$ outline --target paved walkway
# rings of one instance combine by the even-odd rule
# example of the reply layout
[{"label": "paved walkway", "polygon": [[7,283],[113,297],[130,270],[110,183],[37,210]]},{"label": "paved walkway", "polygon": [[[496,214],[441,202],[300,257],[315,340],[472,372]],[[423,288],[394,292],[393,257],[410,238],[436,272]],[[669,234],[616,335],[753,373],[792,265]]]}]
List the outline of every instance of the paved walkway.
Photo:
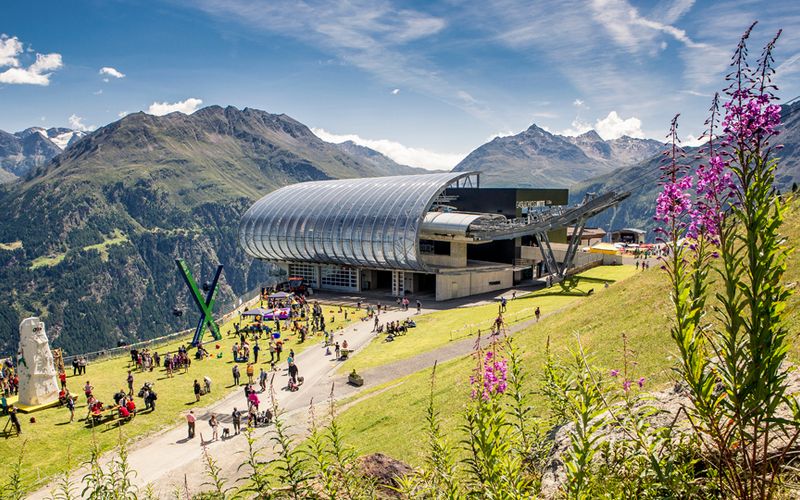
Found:
[{"label": "paved walkway", "polygon": [[[197,435],[193,440],[188,439],[186,425],[180,425],[144,438],[132,445],[129,451],[129,463],[137,473],[135,483],[142,487],[151,482],[155,486],[159,497],[169,497],[176,483],[182,487],[186,479],[192,492],[196,492],[206,479],[203,475],[201,436],[210,440],[211,431],[208,421],[212,413],[218,414],[223,427],[232,427],[230,416],[234,407],[245,412],[247,406],[242,387],[235,390],[228,396],[206,408],[193,408],[197,419]],[[359,389],[347,384],[347,376],[335,373],[341,364],[319,343],[298,354],[296,360],[300,376],[304,377],[304,384],[298,392],[291,392],[285,389],[288,379],[285,362],[280,363],[273,382],[278,404],[283,409],[290,424],[306,424],[305,412],[312,400],[316,403],[322,403],[329,399],[332,383],[336,388],[334,397],[338,399],[354,393]],[[246,448],[246,440],[239,436],[234,439],[222,440],[208,444],[209,452],[219,463],[227,477],[236,476],[236,468],[243,458],[240,452]],[[336,342],[347,340],[350,348],[357,351],[367,345],[375,335],[372,331],[373,325],[372,321],[361,321],[350,325],[336,334]],[[389,311],[379,314],[382,323],[408,318],[409,311]],[[51,484],[28,496],[32,499],[44,499],[50,497]],[[259,394],[262,410],[271,406],[269,393]],[[271,426],[256,429],[256,436],[263,437],[271,431]],[[72,476],[77,484],[86,471],[78,469]],[[113,457],[113,453],[106,453],[104,462]]]},{"label": "paved walkway", "polygon": [[[187,437],[186,425],[181,425],[144,438],[133,445],[129,451],[129,464],[137,472],[135,483],[142,487],[152,482],[159,497],[170,496],[176,486],[180,488],[186,483],[192,493],[199,491],[206,480],[202,458],[201,436],[208,439],[212,436],[208,421],[211,413],[217,414],[223,427],[231,427],[230,415],[234,407],[244,411],[247,407],[242,388],[238,388],[222,400],[206,408],[194,408],[197,418],[197,436],[190,441]],[[330,398],[332,385],[334,389],[333,397],[337,400],[356,394],[362,389],[347,384],[347,374],[336,374],[340,363],[327,354],[321,343],[298,354],[296,359],[300,374],[306,380],[298,392],[290,392],[285,389],[288,378],[284,363],[275,375],[273,384],[278,402],[293,433],[304,434],[307,423],[307,411],[312,401],[316,404],[325,404]],[[395,380],[442,362],[468,355],[474,350],[477,338],[473,336],[451,342],[438,348],[410,358],[365,370],[362,374],[367,382],[364,389]],[[241,477],[238,467],[243,460],[247,442],[241,435],[230,439],[208,443],[208,450],[222,469],[223,476],[229,478]],[[336,340],[341,342],[346,339],[355,356],[376,336],[372,331],[373,323],[364,321],[352,324],[337,334]],[[410,311],[391,311],[380,314],[382,323],[408,318]],[[273,426],[257,428],[255,435],[268,450],[272,448],[268,441]],[[538,322],[536,318],[512,325],[507,331],[507,336],[523,330]],[[52,484],[28,496],[33,499],[49,498]],[[269,407],[270,398],[267,392],[260,396],[262,409]],[[87,471],[80,469],[72,473],[76,484]],[[106,453],[104,462],[113,457],[113,453]],[[481,342],[489,342],[485,335]]]}]

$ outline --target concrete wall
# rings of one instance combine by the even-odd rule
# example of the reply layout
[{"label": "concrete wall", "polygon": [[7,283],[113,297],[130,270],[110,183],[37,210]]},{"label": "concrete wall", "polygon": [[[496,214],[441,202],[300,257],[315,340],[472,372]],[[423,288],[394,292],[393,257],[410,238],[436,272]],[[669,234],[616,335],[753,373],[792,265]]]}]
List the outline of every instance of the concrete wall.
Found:
[{"label": "concrete wall", "polygon": [[451,273],[441,273],[436,276],[436,300],[439,301],[479,294],[513,287],[513,270],[509,269]]},{"label": "concrete wall", "polygon": [[[601,265],[617,265],[622,264],[622,257],[619,255],[613,255],[583,252],[579,251],[575,254],[573,262],[574,267],[582,267],[590,264]],[[527,246],[521,247],[521,258],[525,260],[540,261],[544,260],[539,247]],[[553,254],[558,262],[563,262],[566,254],[566,245],[556,244],[552,244]]]},{"label": "concrete wall", "polygon": [[467,263],[467,244],[464,242],[451,242],[450,247],[450,255],[421,254],[422,261],[426,264],[435,267],[466,267]]}]

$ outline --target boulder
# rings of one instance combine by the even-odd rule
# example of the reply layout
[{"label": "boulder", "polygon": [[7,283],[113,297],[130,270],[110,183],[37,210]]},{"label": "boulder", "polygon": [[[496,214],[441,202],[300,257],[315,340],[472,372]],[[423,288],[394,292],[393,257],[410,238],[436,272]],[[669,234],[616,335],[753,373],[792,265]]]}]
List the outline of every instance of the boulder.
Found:
[{"label": "boulder", "polygon": [[367,478],[374,480],[380,492],[387,497],[395,498],[399,498],[399,494],[390,488],[398,486],[397,479],[409,474],[414,471],[409,465],[401,461],[380,453],[376,453],[360,457],[358,469],[361,475]]}]

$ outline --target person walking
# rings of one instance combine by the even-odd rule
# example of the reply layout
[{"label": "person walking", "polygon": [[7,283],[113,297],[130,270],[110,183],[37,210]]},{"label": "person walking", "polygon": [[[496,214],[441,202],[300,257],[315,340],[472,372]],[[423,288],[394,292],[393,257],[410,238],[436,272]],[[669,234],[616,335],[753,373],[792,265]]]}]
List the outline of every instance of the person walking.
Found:
[{"label": "person walking", "polygon": [[212,441],[217,441],[218,439],[218,434],[219,422],[215,414],[212,414],[209,421],[209,424],[212,429]]},{"label": "person walking", "polygon": [[61,388],[65,390],[66,390],[67,386],[66,382],[67,378],[65,371],[63,369],[59,371],[59,379],[61,384]]},{"label": "person walking", "polygon": [[204,383],[205,393],[208,394],[211,392],[212,381],[208,375],[204,376]]},{"label": "person walking", "polygon": [[267,373],[262,366],[260,370],[259,379],[260,387],[262,392],[266,391]]},{"label": "person walking", "polygon": [[254,355],[254,363],[256,364],[258,363],[258,359],[260,348],[258,341],[256,341],[252,350]]},{"label": "person walking", "polygon": [[240,372],[239,367],[238,365],[234,365],[232,369],[232,374],[233,378],[234,386],[236,386],[240,385]]},{"label": "person walking", "polygon": [[281,340],[277,340],[276,343],[276,361],[280,361],[281,354],[283,349],[283,343]]},{"label": "person walking", "polygon": [[420,300],[418,298],[416,301],[417,314],[419,314],[421,313],[421,309],[422,305]]},{"label": "person walking", "polygon": [[233,428],[236,435],[240,434],[241,417],[241,413],[235,406],[231,415]]},{"label": "person walking", "polygon": [[537,323],[538,322],[540,318],[541,312],[539,307],[537,306],[535,310],[535,315]]},{"label": "person walking", "polygon": [[294,363],[290,363],[288,370],[289,375],[291,384],[296,385],[297,385],[297,378],[299,371],[297,365]]},{"label": "person walking", "polygon": [[248,379],[248,384],[252,384],[254,383],[253,379],[254,373],[254,367],[252,363],[248,363],[246,368],[246,372]]},{"label": "person walking", "polygon": [[275,360],[276,347],[275,340],[271,338],[269,341],[269,345],[270,359],[270,363],[273,363]]},{"label": "person walking", "polygon": [[93,386],[89,383],[91,382],[87,380],[87,381],[84,387],[85,397],[86,395],[87,400],[92,396]]},{"label": "person walking", "polygon": [[196,402],[200,402],[201,386],[197,379],[195,379],[193,385],[194,393],[196,398]]},{"label": "person walking", "polygon": [[193,439],[195,435],[195,425],[196,419],[193,410],[190,410],[186,417],[188,428],[188,439]]},{"label": "person walking", "polygon": [[65,404],[70,413],[70,418],[69,422],[74,422],[75,403],[74,399],[72,397],[68,392],[66,395],[66,399]]},{"label": "person walking", "polygon": [[132,371],[128,371],[127,379],[127,383],[129,391],[128,390],[129,395],[133,395],[133,392],[134,378],[132,374]]}]

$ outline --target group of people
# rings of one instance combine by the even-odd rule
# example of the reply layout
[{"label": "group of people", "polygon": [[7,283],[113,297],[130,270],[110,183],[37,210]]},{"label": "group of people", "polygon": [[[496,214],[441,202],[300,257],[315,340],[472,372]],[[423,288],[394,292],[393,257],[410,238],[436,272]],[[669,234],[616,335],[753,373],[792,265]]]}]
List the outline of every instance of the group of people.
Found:
[{"label": "group of people", "polygon": [[146,348],[140,351],[134,348],[133,347],[130,351],[131,360],[135,365],[139,371],[153,371],[154,367],[160,366],[161,361],[160,356],[157,352],[151,354],[150,350]]},{"label": "group of people", "polygon": [[164,366],[168,377],[173,377],[174,373],[183,367],[184,373],[187,373],[191,364],[191,360],[185,346],[180,346],[178,351],[175,353],[167,353],[164,357]]},{"label": "group of people", "polygon": [[88,363],[85,357],[81,356],[80,357],[76,357],[72,359],[73,376],[83,375],[86,374],[86,368]]},{"label": "group of people", "polygon": [[635,262],[636,269],[638,270],[641,268],[642,271],[646,270],[650,268],[650,265],[648,260],[642,260],[640,265],[640,261],[637,259]]},{"label": "group of people", "polygon": [[[19,378],[15,367],[10,358],[3,361],[2,368],[0,371],[0,388],[4,399],[9,397],[18,393],[19,385]],[[3,405],[3,413],[6,414],[7,406]]]}]

